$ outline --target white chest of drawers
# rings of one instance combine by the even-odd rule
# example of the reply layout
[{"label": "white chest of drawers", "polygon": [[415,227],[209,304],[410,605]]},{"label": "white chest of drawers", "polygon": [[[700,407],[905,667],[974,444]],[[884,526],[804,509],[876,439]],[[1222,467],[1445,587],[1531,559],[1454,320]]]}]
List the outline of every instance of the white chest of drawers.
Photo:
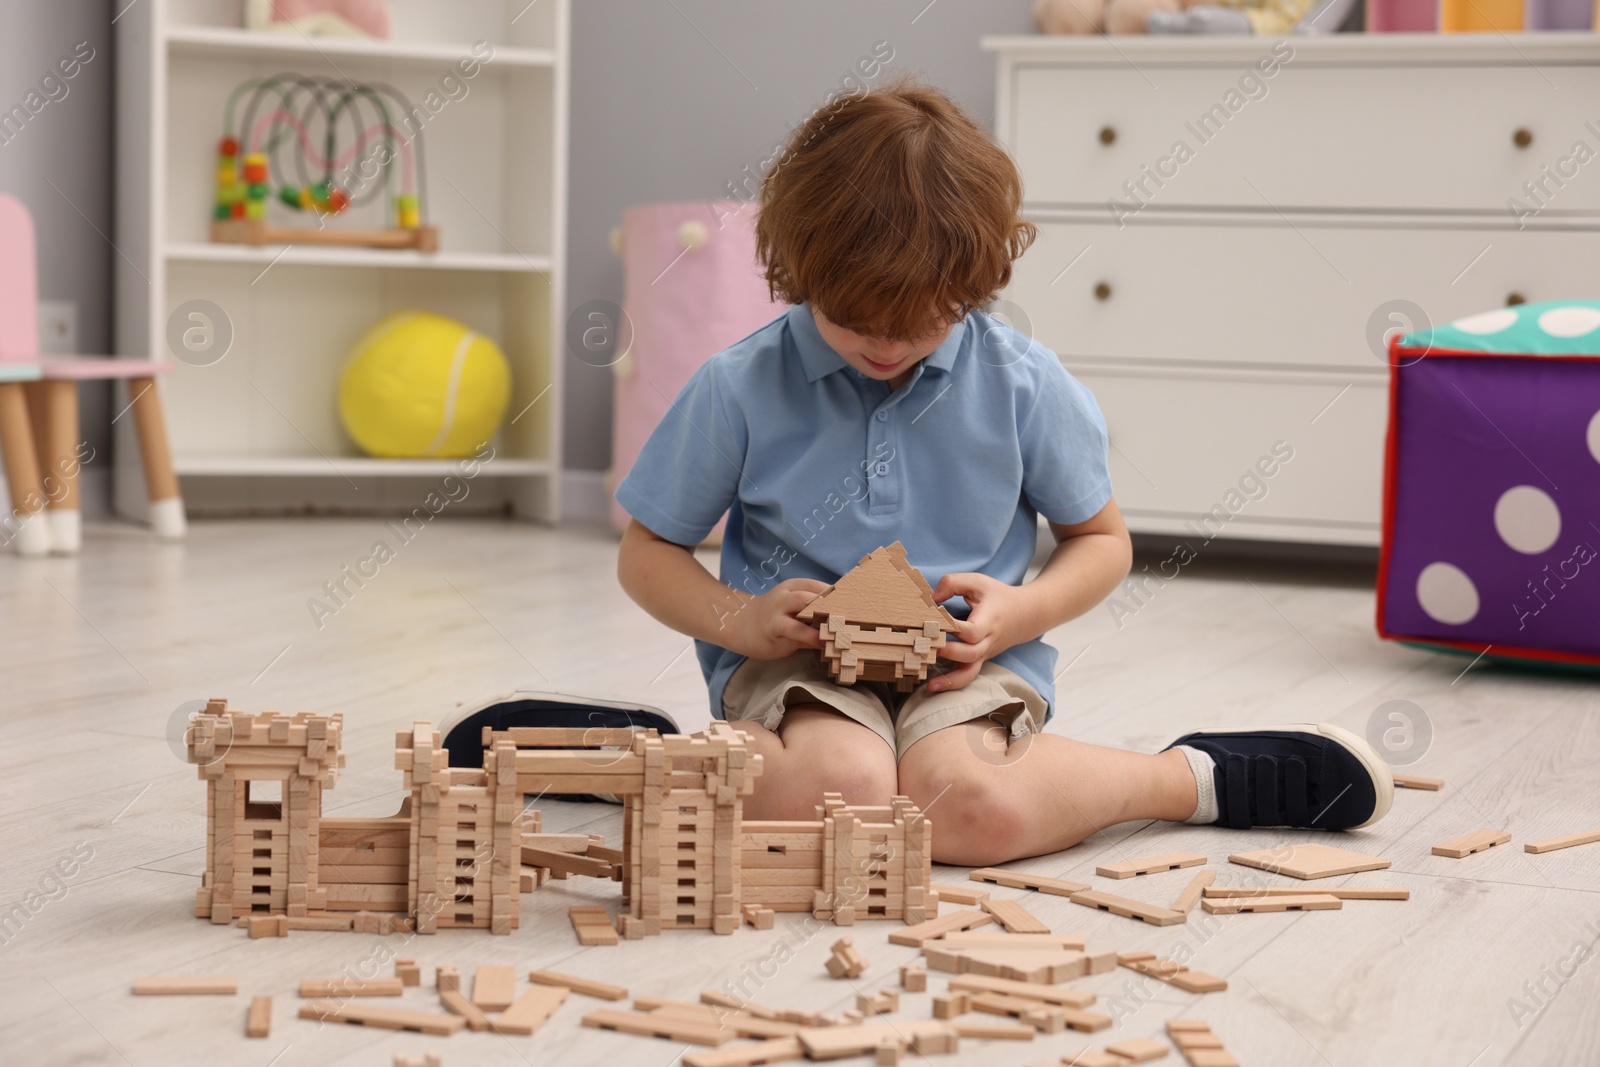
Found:
[{"label": "white chest of drawers", "polygon": [[1053,351],[1094,392],[1108,420],[1116,495],[1135,532],[1357,545],[1379,543],[1388,366],[1376,352],[1385,328],[1421,326],[1515,302],[1600,294],[1600,38],[1587,35],[1350,35],[1290,40],[1012,37],[983,40],[1000,61],[996,129],[1024,174],[1026,214],[1041,234],[1018,265],[1001,310]]}]

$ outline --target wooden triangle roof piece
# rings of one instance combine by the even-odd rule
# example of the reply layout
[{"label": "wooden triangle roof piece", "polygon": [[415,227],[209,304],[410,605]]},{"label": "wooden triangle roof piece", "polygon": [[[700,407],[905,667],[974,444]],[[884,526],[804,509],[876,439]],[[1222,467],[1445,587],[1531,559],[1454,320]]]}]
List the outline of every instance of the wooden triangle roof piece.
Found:
[{"label": "wooden triangle roof piece", "polygon": [[919,571],[908,563],[903,545],[897,540],[868,554],[836,583],[808,604],[797,616],[805,622],[840,614],[849,623],[860,626],[887,626],[908,630],[921,629],[926,622],[936,622],[942,632],[953,633],[957,631],[956,619],[934,600],[933,591]]}]

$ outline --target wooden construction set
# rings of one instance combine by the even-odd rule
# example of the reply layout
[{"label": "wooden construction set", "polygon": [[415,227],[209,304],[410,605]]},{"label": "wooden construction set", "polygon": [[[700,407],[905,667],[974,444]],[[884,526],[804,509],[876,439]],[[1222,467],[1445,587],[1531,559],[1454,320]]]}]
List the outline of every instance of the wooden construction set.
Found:
[{"label": "wooden construction set", "polygon": [[[207,859],[194,910],[214,923],[241,922],[254,937],[286,935],[291,930],[417,931],[472,927],[505,935],[518,926],[519,896],[554,878],[576,875],[619,881],[629,910],[614,925],[604,906],[573,908],[572,921],[582,943],[607,943],[694,927],[730,934],[743,922],[769,927],[775,912],[805,911],[842,926],[873,917],[919,923],[937,913],[930,892],[931,824],[906,797],[883,807],[850,806],[835,794],[826,795],[813,821],[746,821],[741,812],[762,764],[732,727],[715,722],[704,736],[661,736],[654,731],[541,728],[485,731],[483,768],[452,768],[436,728],[424,722],[396,735],[395,761],[409,795],[395,815],[377,820],[324,817],[321,800],[343,764],[340,715],[243,713],[213,699],[186,730],[187,756],[207,784]],[[537,810],[523,808],[523,794],[611,793],[622,798],[624,826],[620,851],[585,835],[542,834]]]}]

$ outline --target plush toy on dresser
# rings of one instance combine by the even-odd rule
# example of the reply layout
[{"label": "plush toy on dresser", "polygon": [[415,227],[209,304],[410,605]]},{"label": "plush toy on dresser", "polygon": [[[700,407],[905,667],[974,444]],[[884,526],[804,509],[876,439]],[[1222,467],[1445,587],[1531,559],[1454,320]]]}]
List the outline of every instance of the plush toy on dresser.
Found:
[{"label": "plush toy on dresser", "polygon": [[1355,0],[1229,0],[1222,4],[1180,0],[1036,0],[1033,10],[1035,27],[1046,34],[1180,34],[1259,34],[1273,36],[1335,32],[1354,8]]}]

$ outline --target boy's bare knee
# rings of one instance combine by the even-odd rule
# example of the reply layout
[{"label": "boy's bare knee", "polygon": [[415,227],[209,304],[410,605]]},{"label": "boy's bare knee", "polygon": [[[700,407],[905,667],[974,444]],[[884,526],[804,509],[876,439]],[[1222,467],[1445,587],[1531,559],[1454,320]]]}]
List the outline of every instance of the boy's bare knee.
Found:
[{"label": "boy's bare knee", "polygon": [[1017,790],[1008,786],[1003,767],[973,760],[914,758],[915,746],[899,764],[899,789],[921,808],[933,826],[933,859],[943,863],[980,866],[1004,862],[1024,856],[1028,825],[1037,814],[1026,809]]},{"label": "boy's bare knee", "polygon": [[791,709],[779,734],[784,746],[782,774],[808,783],[809,789],[802,799],[806,809],[789,817],[809,819],[815,816],[814,807],[826,792],[840,793],[848,804],[886,806],[896,791],[897,777],[894,753],[872,730],[820,704],[817,708],[799,707]]}]

